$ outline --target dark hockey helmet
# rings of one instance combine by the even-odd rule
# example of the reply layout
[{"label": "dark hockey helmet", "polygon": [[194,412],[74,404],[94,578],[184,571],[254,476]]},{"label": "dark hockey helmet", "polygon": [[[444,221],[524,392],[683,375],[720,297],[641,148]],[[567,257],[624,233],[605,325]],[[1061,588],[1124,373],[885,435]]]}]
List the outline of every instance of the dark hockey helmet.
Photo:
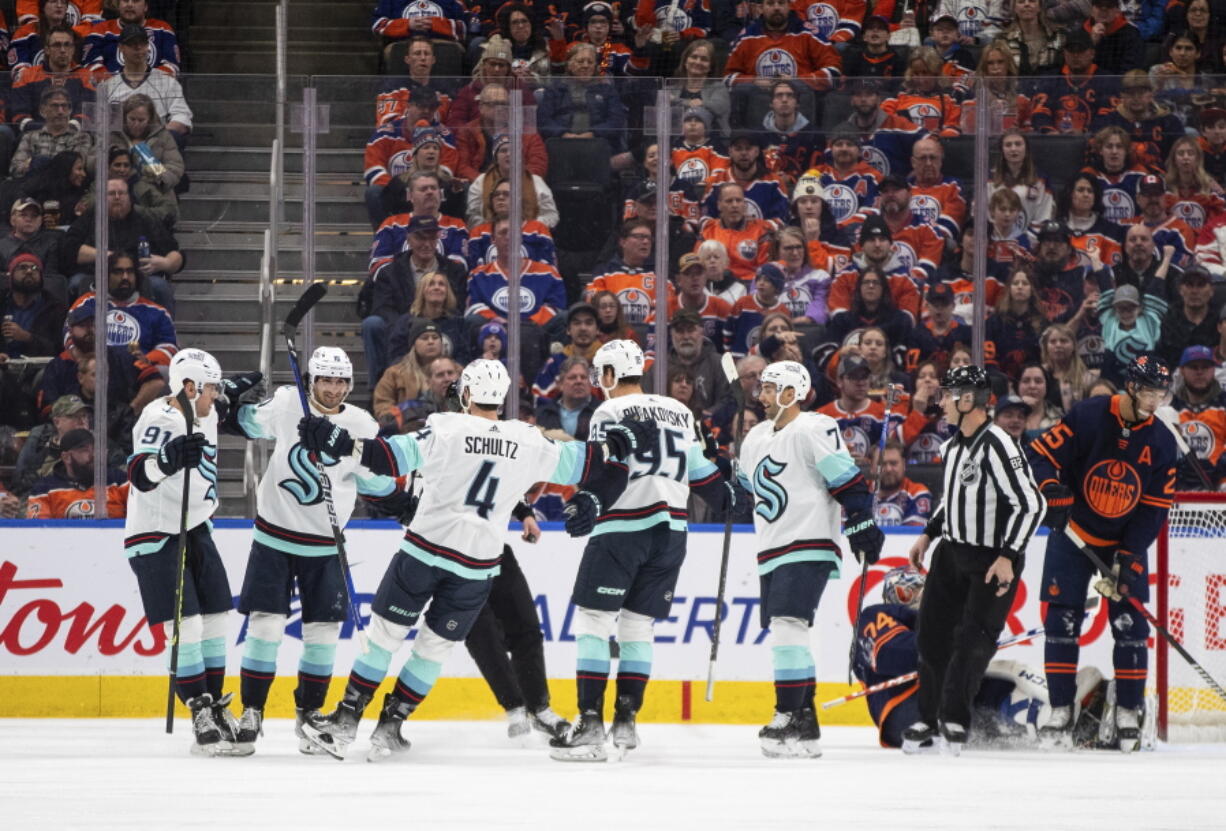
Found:
[{"label": "dark hockey helmet", "polygon": [[949,368],[942,377],[940,386],[945,389],[968,391],[990,390],[989,376],[981,367],[974,365]]},{"label": "dark hockey helmet", "polygon": [[1133,359],[1126,370],[1126,381],[1137,385],[1142,388],[1166,390],[1170,388],[1172,380],[1170,368],[1163,359],[1151,354],[1142,354]]}]

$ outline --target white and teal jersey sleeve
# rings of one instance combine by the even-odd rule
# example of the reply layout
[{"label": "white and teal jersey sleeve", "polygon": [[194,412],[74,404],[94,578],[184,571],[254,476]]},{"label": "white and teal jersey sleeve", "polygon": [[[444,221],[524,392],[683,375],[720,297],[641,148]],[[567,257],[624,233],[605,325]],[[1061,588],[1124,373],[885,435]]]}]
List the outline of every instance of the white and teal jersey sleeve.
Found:
[{"label": "white and teal jersey sleeve", "polygon": [[771,421],[762,422],[747,434],[740,452],[738,478],[755,499],[754,519],[758,540],[758,573],[765,574],[785,563],[809,561],[832,562],[836,565],[835,577],[841,560],[841,509],[832,492],[853,481],[860,474],[842,439],[837,423],[828,417],[814,413],[803,413],[779,431]]},{"label": "white and teal jersey sleeve", "polygon": [[[298,423],[302,416],[301,402],[295,387],[282,387],[260,405],[244,405],[238,415],[238,425],[249,438],[272,438],[275,442],[268,466],[257,491],[256,541],[273,549],[302,556],[328,556],[336,552],[319,472],[309,453],[298,441]],[[357,496],[383,497],[391,494],[396,488],[393,478],[371,474],[353,456],[336,459],[325,455],[321,458],[330,485],[337,521],[342,529],[352,515]],[[339,413],[327,415],[329,419],[349,432],[354,438],[371,439],[377,437],[378,427],[372,416],[362,409],[346,403]],[[324,414],[311,405],[313,414]]]},{"label": "white and teal jersey sleeve", "polygon": [[[166,537],[178,533],[181,519],[184,471],[166,477],[157,466],[156,457],[166,443],[186,433],[185,417],[173,404],[171,398],[162,398],[146,406],[133,429],[133,451],[128,461],[131,480],[156,484],[151,490],[142,490],[134,484],[129,490],[125,523],[125,548],[129,556],[150,553],[160,549]],[[193,432],[203,433],[207,441],[201,462],[190,474],[187,528],[191,529],[210,519],[217,506],[217,437],[218,419],[215,409],[208,416],[195,421]],[[141,475],[132,472],[138,465],[142,468]]]}]

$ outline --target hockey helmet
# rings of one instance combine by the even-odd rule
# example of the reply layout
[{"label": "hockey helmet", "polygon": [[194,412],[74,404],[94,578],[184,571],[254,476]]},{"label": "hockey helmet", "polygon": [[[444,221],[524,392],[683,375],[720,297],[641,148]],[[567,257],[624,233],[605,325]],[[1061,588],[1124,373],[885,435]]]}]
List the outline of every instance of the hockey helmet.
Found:
[{"label": "hockey helmet", "polygon": [[974,407],[986,406],[991,396],[991,388],[989,376],[983,368],[973,364],[948,369],[941,378],[940,387],[951,392],[959,399],[963,393],[974,392]]},{"label": "hockey helmet", "polygon": [[772,383],[776,389],[776,402],[780,399],[785,389],[792,388],[795,393],[794,402],[786,406],[798,405],[805,400],[811,390],[811,380],[807,369],[800,363],[793,361],[780,361],[769,364],[762,372],[759,378],[759,384]]},{"label": "hockey helmet", "polygon": [[461,373],[459,384],[459,395],[461,402],[488,405],[503,405],[511,385],[511,379],[505,367],[499,360],[478,359],[468,364]]},{"label": "hockey helmet", "polygon": [[909,565],[895,568],[886,573],[882,586],[882,594],[883,602],[890,604],[896,604],[914,607],[918,606],[921,591],[925,583],[925,576],[920,570],[912,566]]},{"label": "hockey helmet", "polygon": [[605,367],[612,368],[615,384],[626,378],[640,378],[644,373],[645,358],[642,350],[636,342],[629,340],[612,340],[601,347],[592,359],[592,368],[595,382],[603,389],[607,389],[603,382]]},{"label": "hockey helmet", "polygon": [[308,372],[312,378],[323,377],[343,378],[352,381],[353,377],[353,370],[352,363],[343,349],[332,346],[319,346],[312,354],[308,364]]},{"label": "hockey helmet", "polygon": [[1142,388],[1165,390],[1169,389],[1171,384],[1171,372],[1168,365],[1163,359],[1152,354],[1142,354],[1133,359],[1126,370],[1126,381],[1137,385]]},{"label": "hockey helmet", "polygon": [[222,370],[217,360],[209,353],[200,349],[191,348],[181,350],[172,358],[169,368],[169,383],[172,393],[176,394],[183,388],[184,382],[190,380],[195,383],[197,394],[207,384],[219,385],[222,381]]}]

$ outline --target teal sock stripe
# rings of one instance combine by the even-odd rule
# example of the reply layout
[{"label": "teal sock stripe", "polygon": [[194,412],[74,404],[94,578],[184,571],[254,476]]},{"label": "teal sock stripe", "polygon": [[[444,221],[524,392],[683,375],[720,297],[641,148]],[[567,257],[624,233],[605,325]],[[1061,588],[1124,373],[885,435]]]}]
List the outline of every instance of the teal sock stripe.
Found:
[{"label": "teal sock stripe", "polygon": [[810,650],[803,646],[777,646],[772,648],[772,656],[775,680],[780,681],[801,680],[815,677],[815,663]]},{"label": "teal sock stripe", "polygon": [[580,635],[577,640],[578,652],[577,666],[579,671],[608,674],[610,665],[610,648],[608,640],[590,635]]},{"label": "teal sock stripe", "polygon": [[649,642],[623,642],[618,644],[620,649],[619,666],[619,673],[626,673],[649,676],[651,671],[653,652],[653,645]]},{"label": "teal sock stripe", "polygon": [[244,643],[244,649],[241,661],[241,668],[256,672],[265,673],[276,673],[276,658],[280,642],[270,642],[258,638],[248,637]]},{"label": "teal sock stripe", "polygon": [[399,680],[410,690],[421,698],[425,697],[436,683],[441,671],[442,663],[422,658],[414,653],[405,664],[399,675]]},{"label": "teal sock stripe", "polygon": [[178,664],[175,676],[182,678],[190,677],[204,673],[205,669],[200,642],[180,643],[178,654]]},{"label": "teal sock stripe", "polygon": [[202,641],[201,647],[204,665],[208,668],[224,668],[226,664],[226,645],[224,637],[206,639]]},{"label": "teal sock stripe", "polygon": [[299,671],[306,673],[321,676],[331,676],[333,667],[336,650],[336,644],[306,644],[299,662]]},{"label": "teal sock stripe", "polygon": [[368,640],[366,652],[360,655],[355,662],[353,672],[376,685],[380,684],[386,676],[392,656],[391,652]]}]

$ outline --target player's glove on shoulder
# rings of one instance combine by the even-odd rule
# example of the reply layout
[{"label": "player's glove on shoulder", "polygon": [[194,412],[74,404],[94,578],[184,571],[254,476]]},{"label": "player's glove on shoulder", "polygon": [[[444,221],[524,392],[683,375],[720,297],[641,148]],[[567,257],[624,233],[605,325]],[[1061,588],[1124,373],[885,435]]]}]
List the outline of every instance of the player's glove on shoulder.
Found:
[{"label": "player's glove on shoulder", "polygon": [[1042,487],[1042,494],[1047,503],[1047,508],[1042,524],[1054,531],[1062,531],[1067,524],[1069,512],[1073,503],[1073,494],[1070,488],[1061,483],[1050,482]]},{"label": "player's glove on shoulder", "polygon": [[657,446],[659,434],[658,425],[653,421],[645,421],[628,418],[608,426],[605,431],[605,440],[613,456],[621,461],[625,461],[641,448]]},{"label": "player's glove on shoulder", "polygon": [[203,456],[203,451],[207,443],[207,437],[202,433],[197,432],[189,435],[183,435],[177,436],[166,443],[159,451],[156,460],[158,467],[167,477],[187,468],[194,468],[198,466]]},{"label": "player's glove on shoulder", "polygon": [[298,429],[300,441],[304,447],[311,451],[328,455],[333,458],[339,458],[351,454],[354,448],[354,441],[347,430],[333,423],[325,417],[310,415],[299,420]]},{"label": "player's glove on shoulder", "polygon": [[598,498],[591,492],[582,490],[575,493],[567,503],[564,509],[565,523],[565,528],[568,534],[573,537],[579,537],[589,535],[594,527],[595,522],[601,511],[601,506]]},{"label": "player's glove on shoulder", "polygon": [[877,526],[871,512],[867,511],[861,511],[849,516],[845,528],[845,532],[857,561],[871,565],[878,561],[884,542],[884,534]]},{"label": "player's glove on shoulder", "polygon": [[263,374],[257,370],[252,372],[242,373],[222,381],[221,386],[223,395],[232,406],[240,403],[240,398],[249,392],[260,387],[263,379]]}]

